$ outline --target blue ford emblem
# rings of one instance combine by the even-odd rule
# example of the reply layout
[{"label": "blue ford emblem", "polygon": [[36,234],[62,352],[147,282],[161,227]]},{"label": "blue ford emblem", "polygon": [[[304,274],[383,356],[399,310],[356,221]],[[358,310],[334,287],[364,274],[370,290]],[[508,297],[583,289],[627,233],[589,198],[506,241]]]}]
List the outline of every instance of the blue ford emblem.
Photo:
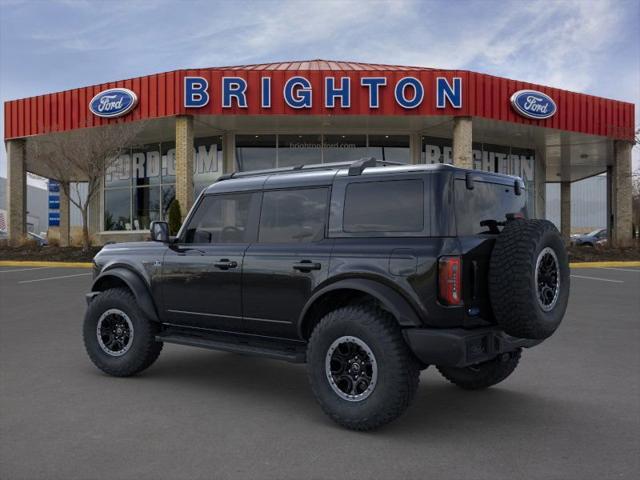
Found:
[{"label": "blue ford emblem", "polygon": [[131,90],[123,88],[115,88],[104,90],[93,97],[89,104],[89,108],[93,114],[100,117],[109,118],[119,117],[124,115],[131,111],[137,105],[138,99],[136,94]]},{"label": "blue ford emblem", "polygon": [[557,109],[555,102],[546,94],[532,90],[521,90],[515,92],[511,97],[511,103],[514,109],[522,116],[533,119],[546,119],[551,117],[556,113]]}]

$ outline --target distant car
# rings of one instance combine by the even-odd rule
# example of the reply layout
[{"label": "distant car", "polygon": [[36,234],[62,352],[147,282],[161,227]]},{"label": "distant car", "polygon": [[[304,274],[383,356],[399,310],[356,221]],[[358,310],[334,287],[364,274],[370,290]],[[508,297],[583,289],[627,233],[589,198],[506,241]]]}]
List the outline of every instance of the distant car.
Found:
[{"label": "distant car", "polygon": [[48,245],[48,242],[46,238],[40,235],[36,234],[32,232],[27,232],[27,238],[36,242],[37,242],[38,246],[44,246]]},{"label": "distant car", "polygon": [[[32,232],[27,232],[27,237],[29,240],[33,240],[37,242],[38,246],[44,246],[48,245],[48,243],[47,239],[43,236],[36,234]],[[8,240],[8,231],[6,230],[0,230],[0,240]]]},{"label": "distant car", "polygon": [[600,246],[606,243],[607,238],[608,238],[606,229],[597,229],[587,234],[581,235],[572,235],[571,238],[572,243],[576,246],[588,246],[593,247],[597,245]]}]

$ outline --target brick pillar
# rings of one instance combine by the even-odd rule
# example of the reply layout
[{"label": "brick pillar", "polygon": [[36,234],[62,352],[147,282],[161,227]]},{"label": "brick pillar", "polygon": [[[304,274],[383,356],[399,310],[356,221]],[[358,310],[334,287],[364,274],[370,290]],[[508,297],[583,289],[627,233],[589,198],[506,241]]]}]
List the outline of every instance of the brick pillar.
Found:
[{"label": "brick pillar", "polygon": [[23,139],[6,141],[7,155],[7,217],[9,241],[12,245],[18,244],[25,238],[27,230],[26,223],[26,205],[27,197],[25,155],[26,144]]},{"label": "brick pillar", "polygon": [[539,151],[536,151],[535,169],[534,176],[534,180],[535,198],[533,208],[533,213],[530,209],[529,214],[534,213],[536,219],[546,219],[546,161]]},{"label": "brick pillar", "polygon": [[454,117],[453,136],[453,151],[452,155],[453,159],[453,165],[469,169],[473,169],[472,140],[472,121],[471,117]]},{"label": "brick pillar", "polygon": [[231,133],[224,133],[223,136],[222,146],[223,160],[222,170],[224,174],[233,172],[237,170],[235,158],[235,135]]},{"label": "brick pillar", "polygon": [[193,116],[177,116],[175,125],[176,163],[176,198],[179,202],[183,221],[186,216],[194,201],[193,178],[194,156],[194,139]]},{"label": "brick pillar", "polygon": [[68,193],[70,187],[67,181],[65,186],[61,181],[60,183],[60,213],[59,236],[60,247],[61,246],[65,247],[70,245],[70,205],[69,196],[65,192],[65,188]]},{"label": "brick pillar", "polygon": [[560,199],[561,204],[560,215],[560,229],[561,235],[566,244],[569,244],[571,232],[571,182],[565,181],[561,182]]},{"label": "brick pillar", "polygon": [[417,133],[410,134],[410,164],[418,164],[422,163],[422,138],[421,134]]},{"label": "brick pillar", "polygon": [[612,224],[610,234],[611,246],[621,247],[628,246],[632,243],[632,168],[631,164],[632,160],[631,156],[632,146],[632,142],[615,141],[615,155],[613,168],[611,170],[611,202]]}]

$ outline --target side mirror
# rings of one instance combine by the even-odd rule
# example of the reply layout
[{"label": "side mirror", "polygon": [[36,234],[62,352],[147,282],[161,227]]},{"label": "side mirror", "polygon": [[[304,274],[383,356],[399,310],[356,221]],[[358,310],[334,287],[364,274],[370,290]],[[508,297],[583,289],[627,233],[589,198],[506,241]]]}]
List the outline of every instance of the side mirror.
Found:
[{"label": "side mirror", "polygon": [[150,232],[151,240],[165,243],[169,243],[169,230],[168,223],[163,221],[153,221],[150,225]]}]

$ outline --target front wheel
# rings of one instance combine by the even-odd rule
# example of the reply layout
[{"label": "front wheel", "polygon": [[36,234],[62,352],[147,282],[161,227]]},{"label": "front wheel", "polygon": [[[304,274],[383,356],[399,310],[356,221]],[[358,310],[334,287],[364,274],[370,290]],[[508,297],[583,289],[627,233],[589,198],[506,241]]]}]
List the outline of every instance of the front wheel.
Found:
[{"label": "front wheel", "polygon": [[158,329],[157,325],[149,320],[137,305],[136,299],[130,291],[120,288],[114,288],[102,292],[91,301],[85,315],[83,330],[83,337],[86,350],[94,365],[104,372],[114,376],[124,377],[134,375],[149,367],[158,357],[162,348],[163,344],[154,340]]},{"label": "front wheel", "polygon": [[419,365],[409,350],[394,319],[389,313],[370,305],[354,305],[338,309],[326,315],[315,328],[309,341],[307,355],[309,379],[315,396],[325,413],[340,425],[350,429],[364,431],[376,428],[393,420],[402,414],[410,403],[417,389],[419,378]]},{"label": "front wheel", "polygon": [[437,366],[437,369],[444,377],[452,383],[464,389],[473,390],[484,389],[501,382],[511,375],[517,366],[521,355],[521,348],[512,352],[504,353],[489,361],[463,368]]}]

